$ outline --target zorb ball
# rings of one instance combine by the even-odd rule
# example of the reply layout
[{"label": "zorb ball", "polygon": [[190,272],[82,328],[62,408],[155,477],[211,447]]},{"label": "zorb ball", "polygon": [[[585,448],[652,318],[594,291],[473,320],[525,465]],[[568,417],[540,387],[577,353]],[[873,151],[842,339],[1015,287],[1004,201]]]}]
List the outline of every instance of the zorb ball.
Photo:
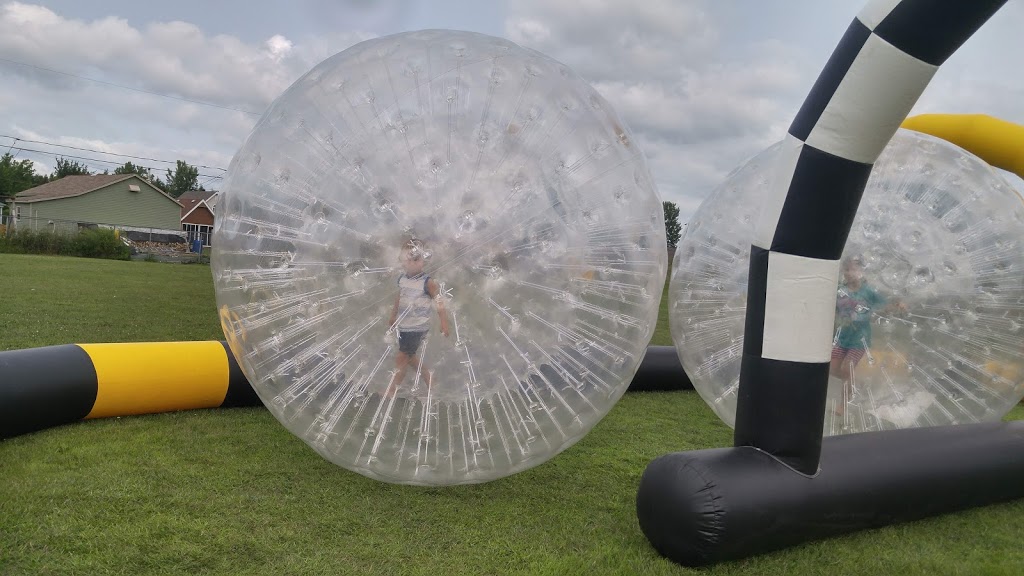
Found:
[{"label": "zorb ball", "polygon": [[274,102],[231,162],[219,202],[212,257],[218,307],[230,347],[251,384],[275,417],[327,460],[369,477],[395,483],[436,485],[484,482],[541,464],[579,440],[613,407],[633,378],[654,329],[668,266],[662,204],[643,156],[629,130],[603,98],[569,68],[545,56],[500,39],[464,32],[422,31],[363,42],[315,66]]},{"label": "zorb ball", "polygon": [[[824,435],[998,420],[1024,397],[1024,200],[993,168],[961,148],[933,137],[900,129],[874,165],[841,259]],[[750,247],[780,146],[776,144],[731,174],[697,210],[676,250],[669,291],[671,332],[681,361],[699,394],[729,426],[734,425],[742,353]]]}]

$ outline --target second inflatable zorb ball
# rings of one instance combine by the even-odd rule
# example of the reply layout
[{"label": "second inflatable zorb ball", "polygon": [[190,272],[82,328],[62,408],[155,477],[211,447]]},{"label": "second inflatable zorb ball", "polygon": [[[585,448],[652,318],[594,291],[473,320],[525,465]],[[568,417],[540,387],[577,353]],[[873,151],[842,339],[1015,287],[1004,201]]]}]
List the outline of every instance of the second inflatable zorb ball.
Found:
[{"label": "second inflatable zorb ball", "polygon": [[541,464],[583,437],[625,393],[653,332],[668,266],[662,204],[642,155],[628,129],[602,97],[570,69],[549,58],[506,41],[473,33],[427,30],[363,42],[319,64],[290,87],[267,111],[230,165],[219,201],[212,257],[218,305],[230,347],[255,390],[277,419],[329,461],[370,477],[396,483],[436,485],[484,482]]},{"label": "second inflatable zorb ball", "polygon": [[[1024,200],[991,166],[953,144],[919,133],[900,129],[875,163],[841,259],[842,270],[836,296],[835,325],[824,435],[866,431],[998,420],[1024,397]],[[762,191],[768,187],[780,148],[776,144],[732,173],[697,210],[677,248],[669,292],[671,331],[683,366],[700,395],[728,425],[734,424],[742,354],[750,248],[761,207]]]}]

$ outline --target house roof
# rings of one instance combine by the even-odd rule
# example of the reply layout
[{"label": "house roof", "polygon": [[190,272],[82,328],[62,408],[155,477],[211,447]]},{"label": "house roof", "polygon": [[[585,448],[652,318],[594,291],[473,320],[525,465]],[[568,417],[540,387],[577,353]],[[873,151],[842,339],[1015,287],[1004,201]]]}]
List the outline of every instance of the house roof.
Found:
[{"label": "house roof", "polygon": [[149,182],[135,174],[112,174],[110,175],[76,175],[66,176],[59,179],[18,193],[13,200],[17,203],[28,203],[80,196],[128,179],[134,179],[158,192],[173,202],[178,203],[175,199]]},{"label": "house roof", "polygon": [[184,206],[186,205],[186,201],[192,202],[192,206],[199,201],[208,200],[216,194],[218,193],[214,191],[200,191],[192,190],[184,193],[178,197],[178,201]]},{"label": "house roof", "polygon": [[34,202],[79,196],[135,176],[130,174],[118,174],[116,175],[78,175],[66,176],[61,178],[21,192],[16,195],[15,200],[18,203]]},{"label": "house roof", "polygon": [[213,213],[215,204],[213,200],[217,193],[216,191],[188,191],[179,196],[177,200],[182,207],[181,212],[181,219],[183,220],[196,208],[201,204],[205,204],[207,209]]},{"label": "house roof", "polygon": [[212,215],[216,216],[214,210],[208,205],[206,201],[197,201],[191,208],[187,208],[183,205],[181,212],[181,220],[182,222],[191,214],[201,207],[202,207],[209,211]]},{"label": "house roof", "polygon": [[181,219],[183,220],[200,205],[204,205],[212,214],[214,211],[214,207],[211,203],[212,198],[217,194],[216,192],[198,191],[188,191],[177,198],[182,207],[181,212]]}]

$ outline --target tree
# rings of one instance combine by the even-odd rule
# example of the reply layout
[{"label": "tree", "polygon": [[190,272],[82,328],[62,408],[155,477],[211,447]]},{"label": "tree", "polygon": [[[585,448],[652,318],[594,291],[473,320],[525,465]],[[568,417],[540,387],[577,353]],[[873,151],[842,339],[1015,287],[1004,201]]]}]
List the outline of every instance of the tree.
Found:
[{"label": "tree", "polygon": [[24,190],[34,187],[38,178],[34,171],[34,166],[31,160],[25,159],[17,162],[10,153],[5,153],[0,159],[0,197],[11,197]]},{"label": "tree", "polygon": [[32,185],[33,187],[41,185],[47,183],[51,181],[51,175],[47,174],[34,173],[32,180],[33,180]]},{"label": "tree", "polygon": [[176,168],[173,173],[170,169],[167,170],[166,185],[165,191],[176,199],[186,192],[193,190],[201,190],[202,188],[198,186],[198,180],[199,172],[197,167],[191,166],[184,161],[178,160],[176,164]]},{"label": "tree", "polygon": [[131,162],[127,162],[123,165],[118,167],[114,170],[114,174],[135,174],[148,179],[152,178],[152,174],[151,169],[138,165],[136,165]]},{"label": "tree", "polygon": [[61,157],[56,159],[56,168],[52,176],[53,181],[54,180],[71,175],[91,175],[87,165]]},{"label": "tree", "polygon": [[148,182],[152,185],[164,191],[167,191],[166,186],[159,178],[153,174],[151,169],[140,165],[136,165],[127,161],[124,165],[118,167],[114,170],[114,174],[133,174],[137,175]]},{"label": "tree", "polygon": [[679,215],[679,208],[674,202],[664,201],[663,204],[667,243],[669,249],[675,249],[680,238],[681,226],[678,219]]},{"label": "tree", "polygon": [[0,159],[0,217],[8,214],[9,210],[7,203],[19,193],[23,191],[45,183],[50,180],[48,176],[35,173],[33,161],[26,159],[16,162],[14,156],[6,152]]}]

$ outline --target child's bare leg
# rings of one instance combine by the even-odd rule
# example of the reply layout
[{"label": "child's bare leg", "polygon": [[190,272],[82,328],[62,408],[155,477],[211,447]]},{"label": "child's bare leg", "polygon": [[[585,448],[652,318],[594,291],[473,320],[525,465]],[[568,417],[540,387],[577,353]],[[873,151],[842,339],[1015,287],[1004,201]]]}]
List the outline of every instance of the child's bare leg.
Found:
[{"label": "child's bare leg", "polygon": [[853,390],[852,387],[852,377],[851,377],[853,365],[853,361],[846,361],[843,380],[844,390],[844,404],[849,402],[852,397]]},{"label": "child's bare leg", "polygon": [[418,355],[410,358],[409,363],[416,366],[417,372],[424,381],[427,387],[429,388],[431,383],[430,380],[430,374],[428,370],[422,366],[420,358],[419,359]]},{"label": "child's bare leg", "polygon": [[833,357],[830,363],[830,375],[838,378],[843,379],[843,356]]},{"label": "child's bare leg", "polygon": [[404,378],[410,358],[405,352],[399,352],[396,358],[396,370],[395,375],[390,384],[385,395],[389,397],[394,394]]},{"label": "child's bare leg", "polygon": [[830,375],[839,378],[842,382],[843,386],[842,393],[842,398],[835,411],[836,415],[841,416],[845,413],[845,406],[849,397],[849,361],[846,354],[841,354],[839,357],[831,359],[830,366]]},{"label": "child's bare leg", "polygon": [[[855,353],[852,355],[847,354],[843,361],[842,370],[844,405],[850,402],[854,392],[852,380],[855,366],[860,362],[861,355]],[[840,415],[844,412],[839,412]]]},{"label": "child's bare leg", "polygon": [[867,349],[861,349],[849,360],[847,372],[851,388],[851,392],[854,392],[853,387],[854,387],[853,380],[855,376],[855,369],[867,354]]}]

